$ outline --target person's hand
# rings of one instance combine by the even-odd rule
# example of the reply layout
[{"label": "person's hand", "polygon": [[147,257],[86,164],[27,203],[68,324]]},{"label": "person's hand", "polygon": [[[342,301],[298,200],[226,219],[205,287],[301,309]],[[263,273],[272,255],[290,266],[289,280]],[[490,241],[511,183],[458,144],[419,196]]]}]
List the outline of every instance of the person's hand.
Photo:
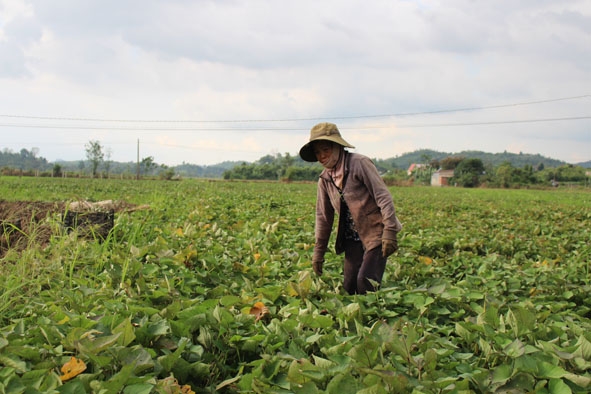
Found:
[{"label": "person's hand", "polygon": [[386,238],[382,239],[382,251],[383,257],[387,258],[389,256],[398,250],[398,245],[397,238],[391,239],[384,239]]},{"label": "person's hand", "polygon": [[323,272],[323,261],[313,261],[312,263],[313,269],[316,274],[316,275],[321,276]]}]

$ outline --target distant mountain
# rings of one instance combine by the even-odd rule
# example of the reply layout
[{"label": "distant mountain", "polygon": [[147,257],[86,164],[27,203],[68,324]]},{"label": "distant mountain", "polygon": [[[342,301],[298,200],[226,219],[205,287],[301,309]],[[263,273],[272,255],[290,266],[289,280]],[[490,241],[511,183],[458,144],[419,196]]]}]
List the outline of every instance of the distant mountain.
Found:
[{"label": "distant mountain", "polygon": [[591,168],[591,160],[589,161],[583,162],[575,164],[577,166],[579,166],[585,168]]},{"label": "distant mountain", "polygon": [[426,163],[435,160],[439,161],[448,157],[454,157],[473,158],[480,159],[485,165],[490,165],[495,167],[505,162],[509,162],[515,167],[521,168],[528,164],[535,168],[542,164],[545,167],[557,167],[567,164],[566,162],[546,157],[539,154],[528,154],[520,153],[518,154],[506,152],[500,153],[490,153],[479,151],[464,151],[457,153],[443,152],[427,149],[422,149],[392,158],[376,161],[382,165],[405,169],[414,163]]}]

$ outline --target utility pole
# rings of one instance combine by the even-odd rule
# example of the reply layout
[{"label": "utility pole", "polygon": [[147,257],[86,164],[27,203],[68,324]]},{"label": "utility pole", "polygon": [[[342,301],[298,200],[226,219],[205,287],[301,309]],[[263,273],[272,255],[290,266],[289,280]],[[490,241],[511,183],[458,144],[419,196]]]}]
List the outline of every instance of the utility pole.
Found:
[{"label": "utility pole", "polygon": [[137,144],[137,167],[136,180],[139,180],[140,178],[140,162],[139,157],[140,159],[139,146],[139,139],[138,137]]}]

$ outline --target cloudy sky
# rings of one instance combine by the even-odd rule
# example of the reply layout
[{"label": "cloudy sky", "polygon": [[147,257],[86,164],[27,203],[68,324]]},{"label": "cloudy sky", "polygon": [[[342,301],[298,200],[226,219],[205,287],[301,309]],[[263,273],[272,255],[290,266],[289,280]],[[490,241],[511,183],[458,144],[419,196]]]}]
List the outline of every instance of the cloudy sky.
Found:
[{"label": "cloudy sky", "polygon": [[384,0],[165,0],[0,0],[0,150],[38,149],[39,155],[51,161],[85,159],[85,143],[98,140],[114,161],[136,161],[138,149],[141,158],[152,156],[158,164],[213,164],[228,160],[254,161],[267,154],[297,154],[314,124],[326,120],[337,124],[355,150],[373,158],[387,158],[424,148],[447,152],[471,151],[536,153],[573,163],[591,160],[591,0],[452,0],[438,1]]}]

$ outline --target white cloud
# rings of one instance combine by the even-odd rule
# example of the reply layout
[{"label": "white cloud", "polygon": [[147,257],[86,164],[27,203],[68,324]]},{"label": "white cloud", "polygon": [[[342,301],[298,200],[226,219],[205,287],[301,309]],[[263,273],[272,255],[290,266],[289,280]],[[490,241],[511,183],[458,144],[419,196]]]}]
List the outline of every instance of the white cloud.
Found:
[{"label": "white cloud", "polygon": [[[591,69],[591,4],[588,0],[475,2],[466,0],[452,0],[443,2],[334,0],[328,1],[273,2],[268,0],[186,1],[32,1],[0,0],[0,98],[1,148],[18,149],[38,144],[41,155],[50,159],[83,159],[83,145],[91,138],[101,138],[104,146],[113,146],[113,160],[134,160],[137,138],[158,163],[212,164],[224,160],[251,160],[275,152],[296,154],[314,123],[325,120],[335,121],[359,151],[371,157],[386,158],[424,147],[449,152],[472,149],[494,152],[513,149],[574,162],[591,159],[591,134],[588,120],[511,123],[515,121],[589,116]],[[485,107],[479,110],[436,113],[443,110]],[[542,102],[546,99],[586,96],[571,100]],[[70,118],[99,119],[112,121],[75,121]]]}]

